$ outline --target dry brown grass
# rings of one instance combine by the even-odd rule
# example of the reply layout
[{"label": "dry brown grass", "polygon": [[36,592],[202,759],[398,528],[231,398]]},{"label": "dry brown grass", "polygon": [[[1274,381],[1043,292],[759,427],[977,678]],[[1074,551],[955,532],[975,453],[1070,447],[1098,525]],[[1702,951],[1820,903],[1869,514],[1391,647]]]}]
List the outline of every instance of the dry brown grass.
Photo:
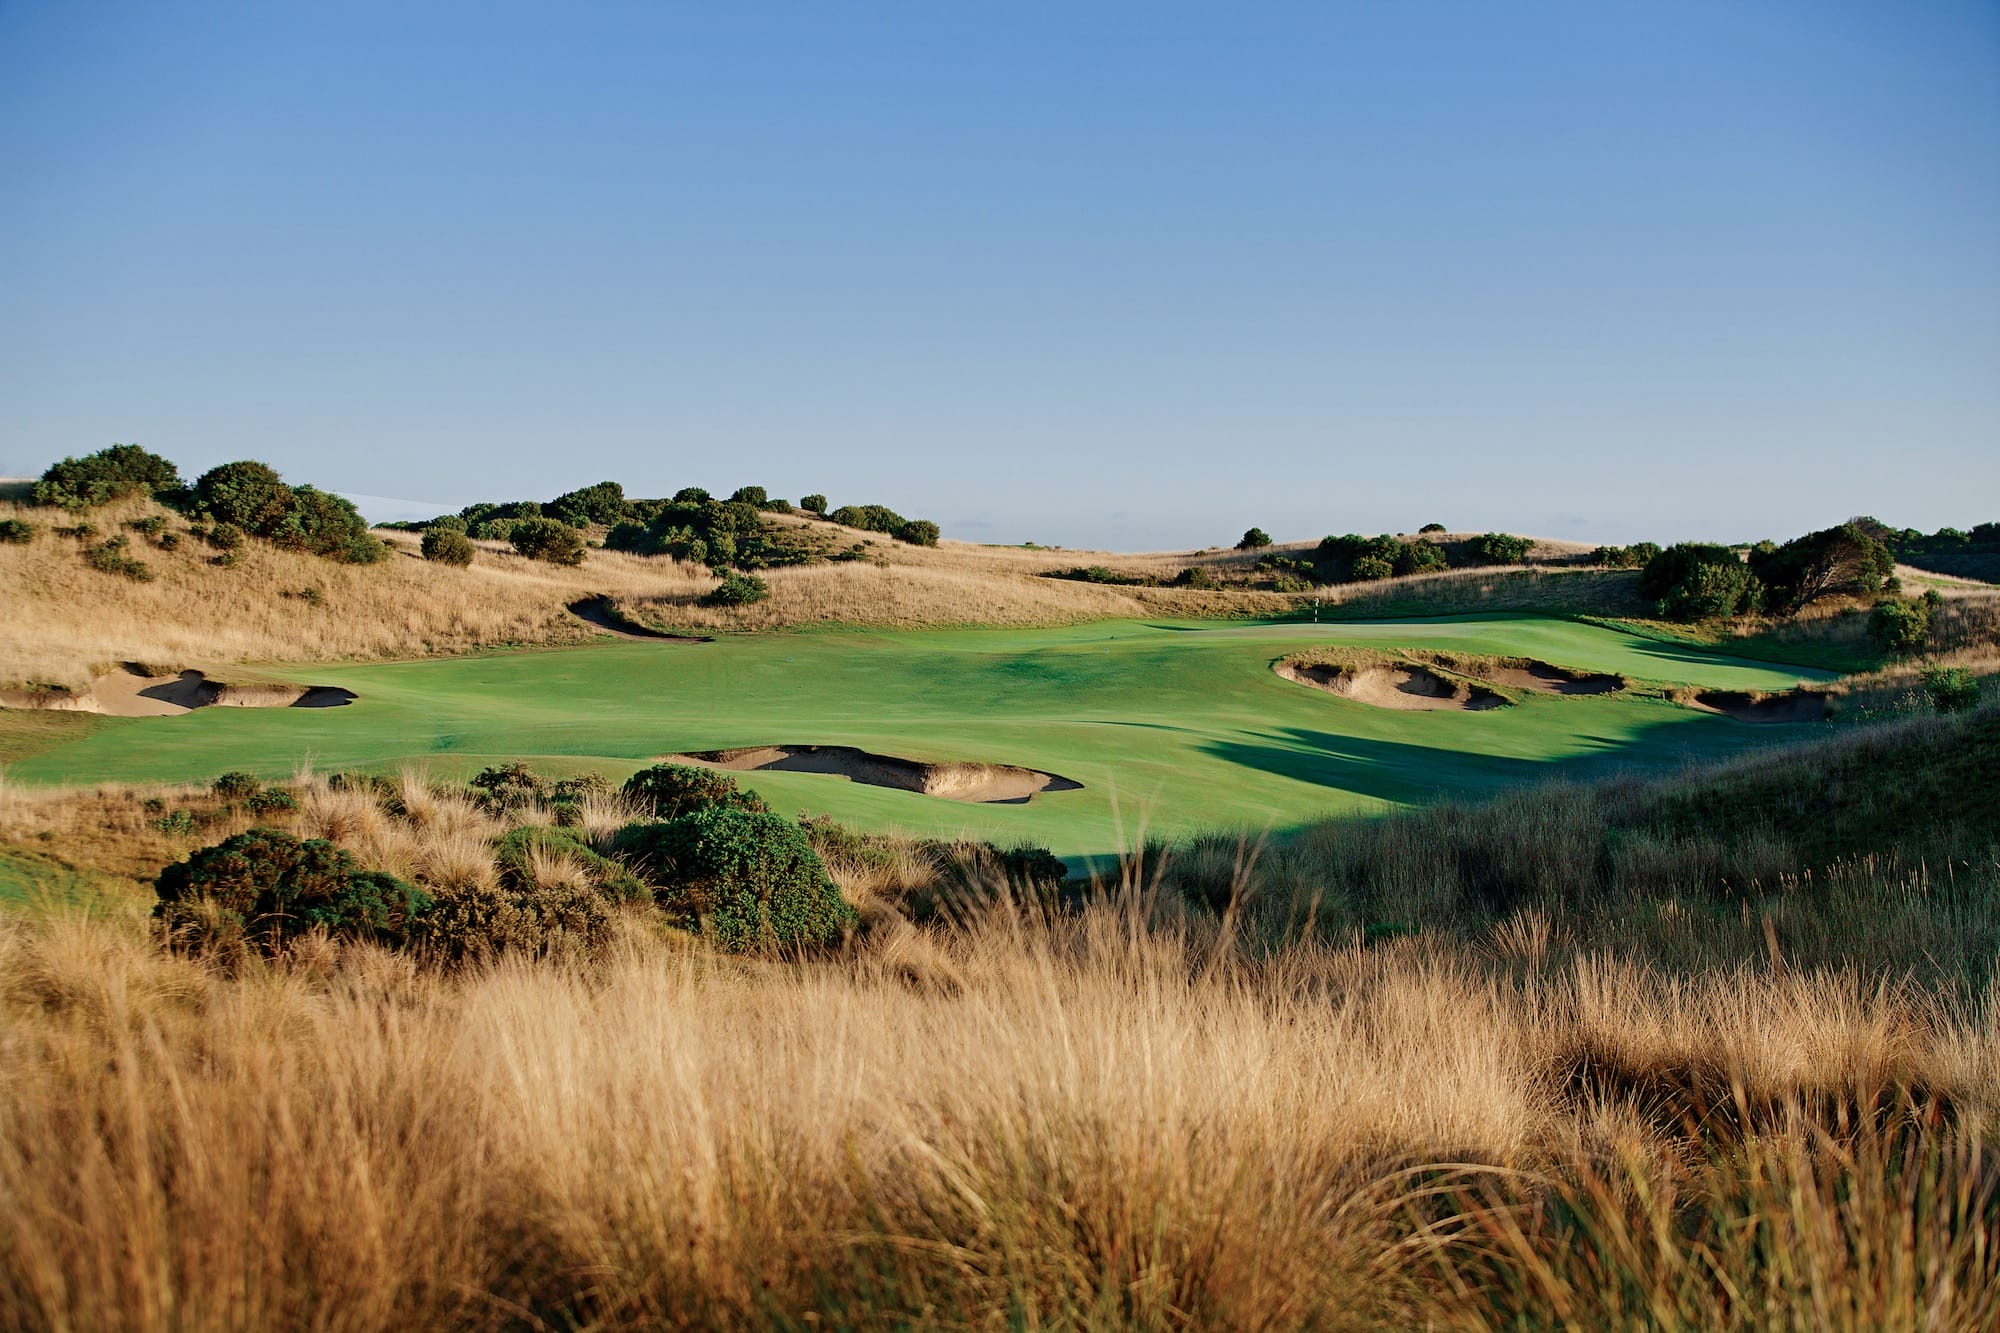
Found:
[{"label": "dry brown grass", "polygon": [[[718,582],[707,570],[666,559],[592,550],[581,568],[568,569],[524,559],[497,543],[481,543],[473,566],[459,571],[423,562],[409,533],[383,533],[396,557],[374,566],[348,566],[249,542],[232,569],[210,566],[211,549],[190,538],[168,553],[134,537],[134,551],[158,576],[146,584],[94,570],[80,559],[78,542],[52,532],[74,520],[59,511],[0,504],[0,516],[26,516],[39,530],[30,543],[0,545],[0,683],[45,683],[85,689],[93,675],[126,660],[208,670],[238,663],[282,663],[426,656],[511,644],[581,642],[596,632],[564,609],[583,596],[606,595],[651,622],[678,628],[741,629],[833,622],[890,627],[1063,624],[1108,617],[1160,615],[1208,616],[1282,612],[1291,601],[1271,594],[1105,588],[1035,577],[1080,555],[1144,573],[1174,573],[1190,556],[1039,552],[951,543],[926,549],[844,529],[836,533],[866,543],[868,559],[771,571],[772,599],[739,611],[709,610],[695,603]],[[95,511],[86,518],[103,536],[158,508],[136,500]],[[317,590],[318,605],[292,595],[309,588]]]},{"label": "dry brown grass", "polygon": [[[320,951],[228,980],[162,954],[136,933],[68,918],[0,927],[0,1322],[9,1327],[756,1327],[816,1320],[841,1326],[1500,1327],[1519,1304],[1574,1327],[1623,1326],[1640,1311],[1675,1326],[1980,1328],[1997,1313],[1978,1144],[2000,1098],[1993,1011],[1829,975],[1666,978],[1604,959],[1547,958],[1527,970],[1440,947],[1292,947],[1258,958],[1128,904],[1052,921],[1002,911],[962,932],[887,931],[846,957],[791,965],[731,963],[633,938],[594,971],[518,964],[444,979],[372,950]],[[1914,1072],[1952,1108],[1943,1128],[1880,1137],[1813,1129],[1812,1105],[1864,1106]],[[1660,1113],[1656,1092],[1699,1087],[1698,1071],[1719,1070],[1772,1120],[1706,1146]],[[1567,1199],[1583,1238],[1532,1202]],[[1566,1079],[1582,1051],[1600,1078],[1583,1092]]]}]

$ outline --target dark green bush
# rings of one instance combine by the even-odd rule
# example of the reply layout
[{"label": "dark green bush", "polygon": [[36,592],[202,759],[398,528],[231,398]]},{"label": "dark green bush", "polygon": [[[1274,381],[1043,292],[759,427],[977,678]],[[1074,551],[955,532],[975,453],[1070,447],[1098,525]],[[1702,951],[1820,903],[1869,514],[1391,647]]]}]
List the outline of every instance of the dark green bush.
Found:
[{"label": "dark green bush", "polygon": [[1173,580],[1174,585],[1199,590],[1215,590],[1222,586],[1209,569],[1201,566],[1190,566],[1182,569]]},{"label": "dark green bush", "polygon": [[1922,652],[1928,642],[1932,619],[1933,605],[1925,600],[1912,601],[1888,600],[1876,605],[1871,612],[1869,626],[1871,635],[1890,656],[1901,659],[1914,656]]},{"label": "dark green bush", "polygon": [[1934,706],[1941,713],[1953,713],[1970,711],[1978,706],[1981,695],[1980,681],[1968,667],[1935,667],[1925,671],[1922,678],[1924,687]]},{"label": "dark green bush", "polygon": [[604,539],[603,549],[641,555],[660,555],[660,543],[647,525],[625,520],[613,526]]},{"label": "dark green bush", "polygon": [[698,810],[716,807],[727,807],[763,813],[769,809],[760,796],[744,790],[725,772],[687,765],[659,764],[635,773],[622,787],[622,793],[661,821],[670,821]]},{"label": "dark green bush", "polygon": [[793,947],[836,942],[857,920],[797,824],[771,813],[712,806],[667,823],[630,826],[618,836],[617,850],[657,886],[656,899],[664,910],[723,949],[735,952],[762,946]]},{"label": "dark green bush", "polygon": [[584,562],[584,544],[576,529],[565,523],[543,517],[532,517],[518,520],[513,523],[507,538],[520,555],[562,566],[577,566]]},{"label": "dark green bush", "polygon": [[218,522],[211,528],[205,530],[205,539],[211,547],[224,551],[236,551],[244,545],[246,537],[242,528],[234,524],[226,522]]},{"label": "dark green bush", "polygon": [[155,576],[151,568],[142,561],[128,554],[128,539],[121,534],[97,546],[86,548],[83,553],[85,562],[101,572],[117,574],[138,582],[152,581]]},{"label": "dark green bush", "polygon": [[516,761],[481,769],[468,783],[482,806],[492,812],[501,813],[545,800],[550,795],[548,782],[525,763]]},{"label": "dark green bush", "polygon": [[471,565],[474,555],[474,547],[462,529],[434,527],[425,531],[420,543],[420,551],[425,560],[456,567],[465,567]]},{"label": "dark green bush", "polygon": [[81,458],[67,458],[47,469],[31,491],[35,503],[78,511],[137,494],[152,495],[178,491],[182,481],[174,464],[135,445],[117,444]]},{"label": "dark green bush", "polygon": [[935,522],[916,518],[905,523],[895,531],[894,535],[896,539],[909,544],[932,547],[937,545],[941,535],[939,526]]},{"label": "dark green bush", "polygon": [[810,494],[803,497],[799,503],[799,507],[806,512],[817,515],[825,515],[827,511],[828,500],[825,495],[817,494]]},{"label": "dark green bush", "polygon": [[211,783],[211,789],[215,794],[228,800],[244,799],[262,789],[262,783],[255,775],[242,771],[229,771],[221,775]]},{"label": "dark green bush", "polygon": [[1516,564],[1523,562],[1534,544],[1531,539],[1504,533],[1486,533],[1472,539],[1467,545],[1471,554],[1482,563],[1493,565]]},{"label": "dark green bush", "polygon": [[1419,528],[1419,535],[1427,535],[1435,533],[1444,533],[1448,531],[1445,525],[1438,523],[1427,523]]},{"label": "dark green bush", "polygon": [[768,491],[762,486],[745,486],[737,489],[730,497],[730,502],[748,504],[759,509],[765,508],[769,503]]},{"label": "dark green bush", "polygon": [[279,788],[268,788],[250,793],[245,802],[246,807],[252,814],[267,815],[285,811],[292,811],[298,809],[298,801],[291,793]]},{"label": "dark green bush", "polygon": [[1393,561],[1384,555],[1370,554],[1357,558],[1353,563],[1352,576],[1355,581],[1372,581],[1392,578],[1396,572]]},{"label": "dark green bush", "polygon": [[628,518],[630,507],[620,483],[609,480],[563,494],[541,507],[544,515],[574,528],[582,528],[592,524],[610,526]]},{"label": "dark green bush", "polygon": [[35,525],[23,519],[0,519],[0,543],[26,543],[32,540],[35,534]]},{"label": "dark green bush", "polygon": [[1425,541],[1409,541],[1400,543],[1401,548],[1394,559],[1394,573],[1399,576],[1442,571],[1448,567],[1448,561],[1444,550],[1436,544]]},{"label": "dark green bush", "polygon": [[699,599],[702,605],[710,607],[738,607],[765,600],[769,595],[769,588],[765,581],[755,575],[732,572],[724,576],[720,585]]},{"label": "dark green bush", "polygon": [[1740,614],[1757,609],[1761,598],[1761,585],[1755,574],[1730,547],[1701,543],[1679,543],[1665,549],[1647,563],[1642,573],[1641,589],[1654,602],[1658,614],[1669,620],[1690,621]]},{"label": "dark green bush", "polygon": [[832,521],[850,527],[893,534],[904,526],[909,520],[885,506],[871,504],[858,506],[844,505],[832,511],[828,516]]},{"label": "dark green bush", "polygon": [[308,553],[352,564],[370,564],[386,558],[390,551],[383,543],[369,535],[367,522],[347,498],[304,484],[292,490],[290,506],[283,515],[261,533],[282,549]]},{"label": "dark green bush", "polygon": [[263,463],[247,460],[223,464],[203,474],[195,483],[194,490],[197,504],[217,521],[233,525],[249,533],[264,535],[278,524],[292,509],[292,489],[284,483],[276,471]]},{"label": "dark green bush", "polygon": [[287,939],[323,927],[338,936],[394,945],[404,944],[432,902],[428,893],[391,876],[361,869],[346,852],[323,840],[304,841],[275,829],[256,828],[193,854],[188,860],[168,866],[157,879],[155,917],[171,940],[197,950],[234,938],[273,952]]},{"label": "dark green bush", "polygon": [[1273,545],[1273,539],[1262,528],[1252,527],[1246,531],[1234,548],[1238,550],[1260,549]]}]

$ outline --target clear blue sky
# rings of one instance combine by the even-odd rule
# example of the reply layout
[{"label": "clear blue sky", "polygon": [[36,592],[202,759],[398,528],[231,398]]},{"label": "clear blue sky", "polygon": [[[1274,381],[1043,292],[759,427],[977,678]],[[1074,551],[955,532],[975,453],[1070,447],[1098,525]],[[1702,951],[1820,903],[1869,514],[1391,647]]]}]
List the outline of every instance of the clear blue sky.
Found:
[{"label": "clear blue sky", "polygon": [[1177,4],[147,3],[0,0],[0,473],[34,473],[58,456],[134,440],[194,470],[246,455],[333,490],[456,506],[476,498],[541,497],[610,476],[640,495],[746,483],[889,504],[966,539],[1141,547],[1222,543],[1256,522],[1284,539],[1442,523],[1591,539],[1782,536],[1861,512],[1924,527],[2000,518],[2000,6],[1990,2]]}]

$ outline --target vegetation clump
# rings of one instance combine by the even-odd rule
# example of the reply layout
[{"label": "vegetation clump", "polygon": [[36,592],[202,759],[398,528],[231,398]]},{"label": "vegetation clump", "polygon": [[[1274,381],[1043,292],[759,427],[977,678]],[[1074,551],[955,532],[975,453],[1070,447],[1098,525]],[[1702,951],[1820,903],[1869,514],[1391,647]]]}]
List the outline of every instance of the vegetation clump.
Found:
[{"label": "vegetation clump", "polygon": [[123,576],[136,582],[151,582],[155,577],[153,570],[141,560],[129,554],[129,540],[120,534],[100,544],[84,548],[83,558],[90,567],[99,571]]},{"label": "vegetation clump", "polygon": [[1762,584],[1748,565],[1730,547],[1703,543],[1678,543],[1663,550],[1645,565],[1640,586],[1663,619],[1693,621],[1743,614],[1758,609],[1762,600]]},{"label": "vegetation clump", "polygon": [[1490,565],[1509,565],[1523,563],[1533,546],[1532,539],[1505,533],[1489,532],[1473,538],[1468,545],[1469,551],[1479,563]]},{"label": "vegetation clump", "polygon": [[157,882],[154,916],[169,939],[196,952],[249,947],[272,953],[305,932],[321,927],[335,935],[394,945],[406,942],[432,901],[424,891],[388,875],[362,869],[347,852],[324,840],[304,840],[271,828],[256,828],[204,849],[162,871]]},{"label": "vegetation clump", "polygon": [[372,564],[388,558],[388,547],[368,534],[368,524],[346,498],[308,485],[289,487],[275,470],[260,462],[246,460],[219,465],[198,478],[186,503],[211,525],[210,543],[229,551],[245,532],[268,540],[282,549],[307,553],[350,564]]},{"label": "vegetation clump", "polygon": [[1235,549],[1241,551],[1260,549],[1271,546],[1274,541],[1266,531],[1258,527],[1250,527],[1235,545]]},{"label": "vegetation clump", "polygon": [[420,553],[425,560],[460,568],[470,566],[474,557],[474,547],[462,527],[435,527],[425,531],[420,542]]},{"label": "vegetation clump", "polygon": [[32,541],[36,531],[35,525],[26,520],[9,518],[0,520],[0,543],[24,544]]},{"label": "vegetation clump", "polygon": [[622,794],[660,821],[670,821],[698,810],[716,807],[734,808],[752,812],[766,812],[769,808],[759,795],[742,789],[726,772],[689,765],[659,764],[640,771],[627,780],[621,789]]},{"label": "vegetation clump", "polygon": [[1894,569],[1895,557],[1889,547],[1854,520],[1838,526],[1801,536],[1778,546],[1752,550],[1749,566],[1764,586],[1766,603],[1774,610],[1795,611],[1831,595],[1872,595],[1881,591]]},{"label": "vegetation clump", "polygon": [[182,489],[182,479],[173,463],[136,445],[118,444],[80,458],[66,458],[48,468],[34,485],[31,492],[34,503],[79,512],[134,495],[170,497]]},{"label": "vegetation clump", "polygon": [[654,885],[659,906],[727,952],[737,952],[760,947],[791,948],[835,943],[857,920],[854,911],[841,896],[799,825],[776,814],[712,805],[666,823],[628,826],[613,844],[622,857],[640,867]]},{"label": "vegetation clump", "polygon": [[1942,596],[1932,589],[1921,598],[1912,600],[1889,598],[1877,603],[1869,614],[1869,633],[1891,658],[1901,659],[1919,655],[1929,642],[1934,616],[1942,604]]},{"label": "vegetation clump", "polygon": [[719,608],[741,607],[765,600],[770,596],[769,584],[756,575],[731,571],[725,575],[718,586],[699,599],[702,606]]},{"label": "vegetation clump", "polygon": [[1923,685],[1934,707],[1941,713],[1957,713],[1970,711],[1979,705],[1981,694],[1980,682],[1969,667],[1940,667],[1927,669],[1922,676]]},{"label": "vegetation clump", "polygon": [[512,523],[507,539],[518,554],[559,566],[579,566],[584,560],[584,542],[577,529],[564,522],[542,517],[529,517]]}]

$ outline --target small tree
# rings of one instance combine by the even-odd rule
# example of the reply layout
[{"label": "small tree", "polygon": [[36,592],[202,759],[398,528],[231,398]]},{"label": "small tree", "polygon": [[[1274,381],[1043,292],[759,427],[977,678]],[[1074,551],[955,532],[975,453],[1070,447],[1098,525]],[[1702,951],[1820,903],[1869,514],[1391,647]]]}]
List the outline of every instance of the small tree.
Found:
[{"label": "small tree", "polygon": [[465,567],[473,563],[474,547],[461,528],[457,529],[435,526],[426,530],[421,540],[420,549],[424,559],[450,566]]},{"label": "small tree", "polygon": [[1468,545],[1471,552],[1482,563],[1492,565],[1518,564],[1525,560],[1533,545],[1532,539],[1504,533],[1486,533],[1472,539]]},{"label": "small tree", "polygon": [[1271,536],[1261,528],[1253,527],[1246,531],[1234,548],[1238,550],[1249,550],[1266,548],[1274,544]]},{"label": "small tree", "polygon": [[1739,614],[1756,609],[1761,597],[1761,583],[1730,547],[1703,543],[1678,543],[1661,552],[1646,564],[1641,579],[1641,590],[1655,602],[1657,613],[1668,620],[1690,621]]},{"label": "small tree", "polygon": [[916,519],[904,523],[894,534],[897,539],[910,544],[931,547],[937,546],[941,534],[937,523],[928,520]]},{"label": "small tree", "polygon": [[1438,523],[1427,523],[1419,529],[1419,535],[1440,534],[1448,531],[1445,525]]},{"label": "small tree", "polygon": [[802,510],[815,515],[823,516],[827,513],[828,499],[824,494],[810,494],[803,497],[798,504]]},{"label": "small tree", "polygon": [[1891,657],[1906,658],[1922,652],[1928,641],[1932,618],[1933,606],[1928,600],[1908,601],[1890,599],[1877,604],[1870,614],[1870,633]]},{"label": "small tree", "polygon": [[245,460],[221,465],[206,472],[195,482],[195,501],[217,521],[234,525],[256,535],[266,535],[293,507],[293,492],[275,470],[260,462]]},{"label": "small tree", "polygon": [[515,521],[507,538],[516,551],[524,556],[562,566],[580,566],[584,559],[584,543],[577,530],[566,523],[544,517],[530,517]]},{"label": "small tree", "polygon": [[34,503],[80,511],[137,494],[161,495],[179,491],[182,484],[176,467],[170,461],[132,444],[117,444],[80,458],[66,458],[47,469],[31,490]]}]

